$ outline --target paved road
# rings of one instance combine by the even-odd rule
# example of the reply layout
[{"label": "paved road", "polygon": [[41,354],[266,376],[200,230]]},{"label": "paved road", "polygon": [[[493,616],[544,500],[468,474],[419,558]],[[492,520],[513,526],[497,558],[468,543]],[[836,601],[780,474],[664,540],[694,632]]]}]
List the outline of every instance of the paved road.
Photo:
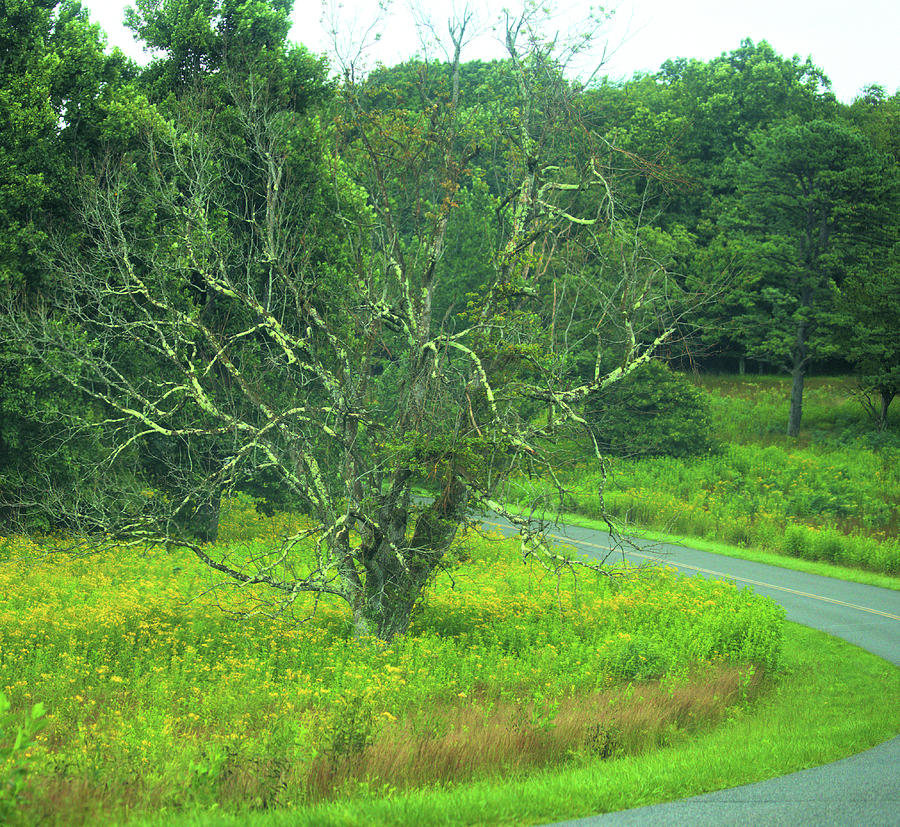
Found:
[{"label": "paved road", "polygon": [[[900,827],[900,735],[870,750],[835,763],[762,782],[659,805],[560,823],[557,827],[619,827],[626,824],[653,827],[724,825],[785,825],[865,825],[869,827]],[[776,600],[786,608],[788,619],[838,636],[900,666],[900,592],[833,579],[671,545],[636,541],[638,549],[624,552],[632,562],[663,561],[689,574],[732,579]],[[603,557],[611,553],[609,536],[601,532],[567,525],[554,532],[560,539],[589,554]]]}]

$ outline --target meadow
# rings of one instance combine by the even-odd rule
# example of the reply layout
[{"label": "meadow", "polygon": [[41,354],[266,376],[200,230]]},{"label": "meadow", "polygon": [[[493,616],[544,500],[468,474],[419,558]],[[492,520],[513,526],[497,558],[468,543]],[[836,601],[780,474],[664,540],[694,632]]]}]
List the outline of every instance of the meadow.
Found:
[{"label": "meadow", "polygon": [[[5,818],[13,823],[103,824],[148,814],[219,806],[224,812],[318,805],[329,801],[390,797],[421,788],[438,789],[540,767],[568,766],[629,755],[683,742],[764,691],[779,672],[784,612],[771,601],[725,583],[685,578],[669,569],[614,569],[609,576],[581,575],[576,583],[525,569],[513,543],[472,533],[460,542],[467,563],[450,578],[439,578],[424,598],[409,633],[387,644],[352,639],[347,616],[339,606],[322,602],[314,620],[300,625],[258,617],[235,619],[223,614],[235,597],[208,589],[204,571],[185,553],[120,548],[89,557],[53,552],[51,542],[9,537],[1,544],[0,687],[19,721],[37,701],[46,707],[46,725],[24,750],[1,752]],[[266,543],[284,517],[264,518],[241,500],[227,513],[221,543]],[[14,796],[9,779],[24,779]],[[9,746],[14,726],[0,737]]]},{"label": "meadow", "polygon": [[[893,575],[900,574],[900,412],[893,410],[887,430],[878,433],[850,392],[850,379],[811,378],[805,392],[803,429],[797,440],[784,435],[790,387],[786,377],[738,377],[702,377],[698,380],[709,396],[717,450],[700,457],[611,458],[603,499],[607,510],[623,527],[646,528],[681,536],[692,537]],[[588,448],[572,445],[569,468],[560,476],[572,491],[562,505],[563,510],[597,519],[601,511],[597,490],[602,476],[591,464],[580,459]]]},{"label": "meadow", "polygon": [[[344,607],[323,600],[311,622],[230,615],[252,604],[252,593],[214,589],[206,570],[188,553],[123,547],[88,556],[69,555],[50,539],[10,537],[0,543],[0,824],[373,823],[417,823],[457,807],[460,823],[480,819],[488,800],[499,824],[518,816],[548,821],[571,815],[577,795],[586,812],[627,806],[749,781],[840,757],[890,736],[899,724],[873,698],[898,692],[896,669],[796,630],[786,642],[783,611],[774,603],[728,584],[687,578],[665,568],[611,568],[608,575],[556,576],[523,567],[516,544],[470,531],[452,555],[463,565],[435,580],[419,605],[409,632],[388,644],[353,639]],[[720,450],[698,459],[614,460],[605,502],[622,522],[896,573],[900,452],[893,432],[873,434],[839,380],[814,380],[807,395],[805,429],[797,442],[781,435],[786,405],[782,381],[769,378],[707,379]],[[248,497],[237,497],[223,515],[220,542],[239,555],[270,545],[301,518],[285,514],[263,517]],[[575,483],[570,507],[590,516],[596,479],[573,450],[567,478]],[[634,779],[654,766],[652,789]]]}]

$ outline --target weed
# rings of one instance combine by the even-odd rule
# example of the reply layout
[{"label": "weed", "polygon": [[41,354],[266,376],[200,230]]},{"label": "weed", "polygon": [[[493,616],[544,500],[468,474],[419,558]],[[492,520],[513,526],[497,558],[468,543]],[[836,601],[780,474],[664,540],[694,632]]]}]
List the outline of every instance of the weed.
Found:
[{"label": "weed", "polygon": [[0,690],[0,823],[10,823],[16,818],[22,806],[24,794],[32,761],[30,750],[34,738],[46,724],[44,705],[39,702],[32,705],[29,713],[24,716],[18,716],[11,712],[11,705],[5,694]]}]

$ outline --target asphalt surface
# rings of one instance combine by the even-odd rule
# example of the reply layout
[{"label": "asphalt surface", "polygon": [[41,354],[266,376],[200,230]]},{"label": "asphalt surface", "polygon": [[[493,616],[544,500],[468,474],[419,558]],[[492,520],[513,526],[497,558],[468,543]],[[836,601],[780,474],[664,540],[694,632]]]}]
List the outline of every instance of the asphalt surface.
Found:
[{"label": "asphalt surface", "polygon": [[[559,823],[556,827],[603,827],[627,825],[658,827],[705,825],[785,825],[864,825],[868,827],[900,827],[900,735],[878,746],[838,762],[753,784],[662,804]],[[788,619],[842,638],[900,666],[900,592],[780,568],[668,544],[633,541],[637,548],[613,549],[606,533],[573,526],[560,526],[551,533],[589,555],[618,559],[625,557],[635,563],[655,562],[674,566],[688,574],[730,580],[769,596],[785,607]],[[508,527],[490,519],[487,523],[508,532]]]}]

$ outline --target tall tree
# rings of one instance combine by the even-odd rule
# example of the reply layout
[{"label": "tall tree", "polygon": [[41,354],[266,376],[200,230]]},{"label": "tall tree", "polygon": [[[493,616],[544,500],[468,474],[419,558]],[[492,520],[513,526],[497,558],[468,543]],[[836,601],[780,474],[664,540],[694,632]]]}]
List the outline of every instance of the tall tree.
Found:
[{"label": "tall tree", "polygon": [[676,112],[692,124],[684,146],[694,162],[708,166],[719,164],[735,151],[741,152],[750,144],[754,131],[791,115],[806,121],[821,116],[835,104],[829,81],[822,70],[809,59],[803,61],[797,56],[790,59],[780,56],[768,42],[745,39],[738,48],[705,62],[697,60],[674,59],[665,62],[655,77],[668,91]]},{"label": "tall tree", "polygon": [[46,161],[56,156],[57,113],[54,109],[51,91],[59,60],[47,46],[56,2],[18,2],[0,17],[0,129],[0,216],[4,229],[0,245],[0,283],[18,288],[26,284],[33,285],[40,281],[39,269],[32,253],[42,244],[41,210],[52,194],[52,177]]},{"label": "tall tree", "polygon": [[[349,605],[356,633],[388,639],[407,628],[411,611],[426,584],[449,560],[448,549],[472,506],[500,510],[506,481],[521,471],[554,477],[552,441],[561,430],[585,424],[578,411],[586,396],[627,376],[674,333],[671,297],[679,292],[662,268],[605,262],[606,249],[626,249],[630,225],[619,220],[610,199],[613,166],[599,149],[585,158],[574,151],[592,143],[571,102],[577,93],[564,79],[553,39],[542,39],[527,15],[507,21],[506,42],[516,82],[517,106],[496,123],[460,108],[458,79],[467,20],[450,25],[450,86],[423,90],[428,107],[385,109],[365,96],[348,71],[341,93],[344,107],[333,127],[311,116],[300,131],[317,139],[298,142],[297,122],[280,98],[247,80],[231,98],[235,133],[222,137],[205,113],[153,135],[145,175],[128,163],[88,185],[82,209],[90,242],[56,260],[57,271],[86,302],[59,302],[56,316],[13,319],[36,359],[53,366],[60,353],[76,368],[59,371],[108,412],[101,426],[111,462],[160,440],[181,456],[170,467],[185,481],[174,496],[150,496],[137,479],[126,506],[105,518],[104,530],[117,536],[181,544],[237,586],[268,587],[272,612],[288,611],[304,593],[333,595]],[[492,139],[506,162],[490,274],[451,325],[435,313],[453,216],[468,201],[459,194],[476,146]],[[310,525],[274,549],[228,553],[192,540],[182,516],[261,474],[270,474],[307,507]],[[594,320],[583,332],[593,343],[593,364],[586,378],[572,377],[569,341],[557,332],[560,289],[577,281],[567,312]],[[533,522],[507,513],[522,533],[524,556],[552,567],[582,565],[554,553]],[[418,505],[412,493],[418,484],[431,487],[433,502]],[[208,463],[210,441],[218,461]]]},{"label": "tall tree", "polygon": [[[310,147],[318,140],[307,127],[308,116],[330,98],[333,90],[326,80],[326,64],[303,47],[287,43],[292,0],[247,3],[230,0],[140,0],[126,12],[126,23],[156,56],[141,74],[141,85],[161,112],[202,129],[228,159],[229,174],[233,180],[230,203],[221,205],[231,215],[257,214],[263,208],[264,179],[271,173],[258,160],[272,137],[264,130],[245,121],[252,116],[270,125],[275,112],[281,113],[280,134],[295,145],[290,166],[294,175],[306,175],[309,186],[304,212],[309,218],[317,209],[316,171],[301,169],[317,151]],[[143,462],[159,487],[180,498],[192,485],[192,473],[179,465],[190,453],[168,439],[156,440],[142,452]],[[214,540],[218,531],[219,497],[202,497],[181,515],[199,539]],[[214,294],[200,287],[197,300],[204,304],[205,323],[223,334],[229,322]],[[266,499],[268,507],[284,503],[283,495],[271,486],[266,474],[243,481],[244,488]],[[193,455],[191,460],[211,473],[228,451],[210,437],[204,441],[206,456]],[[229,232],[250,246],[256,243],[252,222],[230,221]],[[266,277],[262,270],[246,274],[258,284]],[[306,236],[316,246],[323,236]]]},{"label": "tall tree", "polygon": [[728,165],[727,172],[734,182],[735,194],[724,202],[726,213],[720,225],[731,238],[730,248],[746,280],[741,292],[754,292],[755,299],[736,320],[750,354],[782,367],[793,377],[787,434],[796,437],[801,424],[804,381],[811,361],[836,353],[838,346],[834,333],[839,291],[854,249],[864,241],[866,224],[877,221],[878,211],[884,207],[883,166],[863,136],[840,122],[788,120],[755,134],[745,155]]},{"label": "tall tree", "polygon": [[853,365],[859,382],[859,397],[882,431],[887,425],[888,410],[892,401],[900,392],[900,337],[898,333],[898,320],[900,316],[900,241],[889,250],[874,248],[857,266],[842,288],[841,327],[838,338],[844,348],[842,355]]},{"label": "tall tree", "polygon": [[[658,179],[648,192],[645,181],[636,178],[637,191],[622,194],[643,208],[643,221],[662,228],[678,241],[675,268],[704,282],[720,282],[733,262],[717,234],[720,198],[734,194],[737,180],[722,173],[727,160],[746,151],[750,138],[759,130],[791,116],[806,120],[830,117],[836,105],[826,77],[811,61],[782,57],[765,40],[758,43],[745,39],[738,48],[707,61],[680,59],[667,60],[655,74],[641,74],[621,84],[605,83],[589,91],[584,116],[598,133]],[[743,341],[730,322],[736,314],[756,303],[752,292],[742,292],[734,282],[730,291],[702,308],[700,334],[692,339],[691,350],[738,358],[743,366],[747,354]]]},{"label": "tall tree", "polygon": [[[286,48],[293,0],[135,0],[135,5],[126,9],[126,24],[144,44],[145,48],[158,54],[145,70],[143,81],[158,101],[169,95],[180,97],[202,85],[216,87],[222,79],[221,70],[227,66],[232,76],[243,66],[252,66],[272,82],[292,83],[284,63],[293,50]],[[310,85],[314,94],[318,94],[318,86]],[[302,84],[302,76],[295,83]]]},{"label": "tall tree", "polygon": [[[102,142],[110,114],[132,69],[121,53],[104,54],[104,35],[91,23],[78,1],[6,3],[0,18],[0,218],[5,231],[0,242],[0,291],[6,300],[22,306],[40,306],[58,287],[40,257],[46,250],[50,233],[78,235],[65,199],[72,189],[78,168]],[[13,337],[0,341],[0,512],[7,527],[51,526],[55,509],[48,499],[49,489],[63,490],[77,474],[97,462],[91,440],[66,440],[63,426],[67,412],[84,405],[84,399],[43,370],[23,362],[20,344]],[[5,507],[16,493],[19,505]]]},{"label": "tall tree", "polygon": [[884,188],[881,198],[881,220],[869,224],[859,242],[851,274],[842,290],[842,323],[840,339],[844,348],[843,354],[853,366],[859,381],[860,400],[870,410],[880,429],[886,428],[889,405],[900,391],[900,338],[897,334],[897,321],[900,316],[900,92],[890,98],[880,86],[872,85],[849,106],[848,117],[863,132],[882,159]]}]

